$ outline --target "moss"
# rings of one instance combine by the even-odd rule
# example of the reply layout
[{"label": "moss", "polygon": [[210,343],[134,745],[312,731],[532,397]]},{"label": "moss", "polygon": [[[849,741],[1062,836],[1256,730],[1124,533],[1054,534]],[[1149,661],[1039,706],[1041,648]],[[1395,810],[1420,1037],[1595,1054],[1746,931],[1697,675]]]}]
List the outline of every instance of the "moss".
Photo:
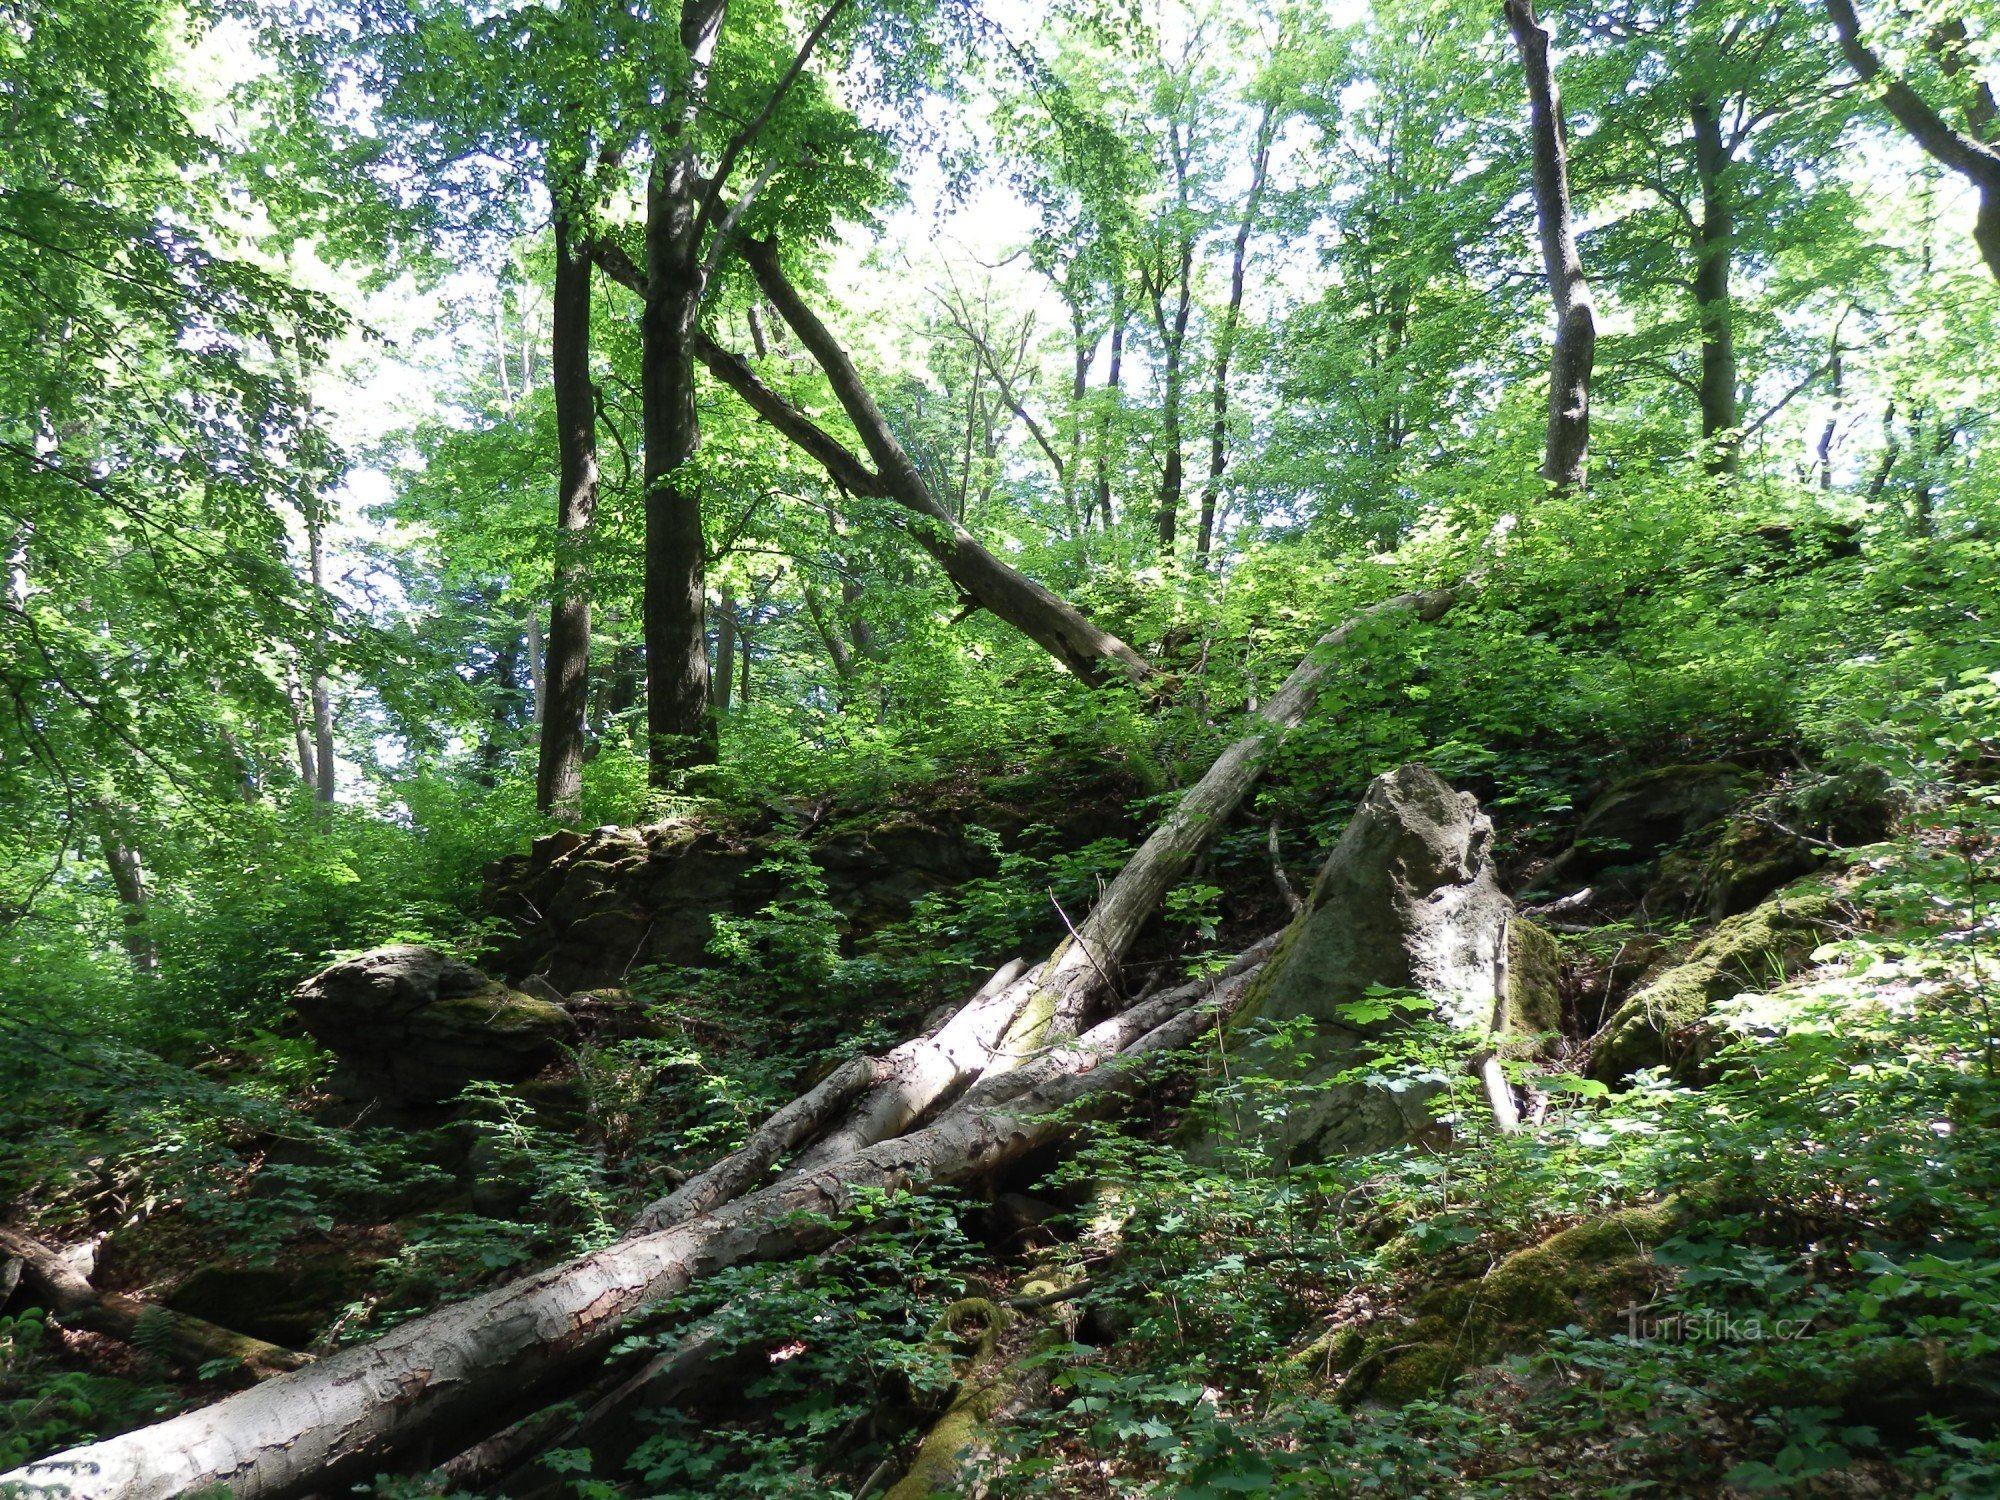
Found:
[{"label": "moss", "polygon": [[1799,970],[1834,924],[1836,903],[1826,890],[1803,884],[1782,892],[1751,911],[1724,921],[1680,963],[1626,1000],[1594,1040],[1591,1072],[1601,1079],[1615,1082],[1637,1069],[1667,1063],[1678,1036],[1703,1023],[1716,1003],[1746,990],[1763,990]]},{"label": "moss", "polygon": [[1509,1055],[1529,1055],[1536,1051],[1536,1039],[1562,1030],[1562,1005],[1560,987],[1562,956],[1556,937],[1530,921],[1516,919],[1508,927],[1508,978],[1507,1031],[1516,1041],[1506,1049]]},{"label": "moss", "polygon": [[1576,1324],[1611,1332],[1622,1309],[1648,1300],[1657,1281],[1649,1250],[1679,1222],[1680,1208],[1672,1204],[1629,1209],[1567,1229],[1506,1258],[1478,1280],[1438,1287],[1417,1300],[1411,1320],[1399,1327],[1362,1337],[1349,1330],[1346,1339],[1325,1336],[1313,1346],[1323,1368],[1348,1374],[1345,1396],[1400,1403],[1434,1392],[1464,1371],[1506,1354],[1539,1347],[1550,1329]]},{"label": "moss", "polygon": [[440,998],[424,1008],[438,1016],[477,1030],[503,1034],[559,1035],[571,1030],[571,1019],[567,1010],[551,1002],[536,999],[494,983],[472,994]]}]

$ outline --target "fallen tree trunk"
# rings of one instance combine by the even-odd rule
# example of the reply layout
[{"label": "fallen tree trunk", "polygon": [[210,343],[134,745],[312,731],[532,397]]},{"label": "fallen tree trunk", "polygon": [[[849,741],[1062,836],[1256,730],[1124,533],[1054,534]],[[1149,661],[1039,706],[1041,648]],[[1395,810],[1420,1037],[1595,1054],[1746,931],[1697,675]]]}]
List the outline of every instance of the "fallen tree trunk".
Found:
[{"label": "fallen tree trunk", "polygon": [[165,1349],[178,1364],[195,1370],[218,1361],[231,1361],[254,1380],[297,1370],[312,1363],[311,1357],[124,1294],[100,1292],[53,1248],[11,1226],[0,1226],[0,1250],[17,1259],[30,1289],[62,1324],[131,1341],[142,1323],[149,1329],[144,1341],[150,1347]]},{"label": "fallen tree trunk", "polygon": [[878,1070],[878,1080],[844,1120],[813,1143],[784,1172],[785,1177],[816,1170],[844,1156],[904,1133],[943,1098],[977,1079],[991,1062],[999,1041],[1026,996],[1021,980],[1027,965],[1017,958],[996,972],[960,1011],[932,1036],[906,1043],[889,1054]]},{"label": "fallen tree trunk", "polygon": [[418,1437],[472,1419],[502,1395],[529,1390],[603,1353],[631,1315],[730,1265],[802,1254],[832,1241],[840,1231],[836,1217],[862,1193],[978,1179],[1071,1131],[1079,1119],[1106,1110],[1142,1076],[1118,1060],[1140,1061],[1182,1047],[1202,1033],[1248,981],[1246,973],[1194,1001],[1181,991],[1143,1003],[1008,1073],[985,1078],[931,1126],[763,1189],[683,1224],[616,1244],[401,1325],[376,1340],[163,1423],[43,1459],[0,1477],[0,1483],[86,1500],[157,1500],[221,1486],[239,1500],[275,1500],[372,1474]]},{"label": "fallen tree trunk", "polygon": [[1373,605],[1322,636],[1270,700],[1250,716],[1250,731],[1230,745],[1128,861],[1069,940],[1059,946],[1037,977],[1036,987],[1002,1042],[996,1068],[1015,1066],[1051,1038],[1075,1033],[1092,1002],[1113,985],[1113,977],[1144,925],[1172,887],[1215,840],[1260,779],[1272,751],[1308,715],[1342,647],[1370,623],[1407,614],[1433,622],[1459,601],[1469,584],[1406,593]]}]

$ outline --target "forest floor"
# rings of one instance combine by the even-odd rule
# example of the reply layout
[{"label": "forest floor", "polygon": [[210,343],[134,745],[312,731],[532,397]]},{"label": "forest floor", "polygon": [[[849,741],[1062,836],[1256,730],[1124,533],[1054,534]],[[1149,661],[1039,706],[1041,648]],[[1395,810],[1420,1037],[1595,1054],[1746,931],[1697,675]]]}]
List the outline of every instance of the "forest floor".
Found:
[{"label": "forest floor", "polygon": [[[1591,1035],[1604,1015],[1716,930],[1710,920],[1649,921],[1631,899],[1556,903],[1566,1024],[1511,1067],[1529,1109],[1518,1134],[1497,1130],[1467,1064],[1479,1040],[1429,1023],[1398,1032],[1374,1065],[1378,1083],[1441,1086],[1432,1132],[1394,1151],[1275,1170],[1261,1148],[1192,1149],[1188,1119],[1297,1108],[1299,1085],[1235,1072],[1210,1040],[1124,1121],[1092,1127],[971,1194],[937,1191],[860,1201],[831,1248],[805,1264],[742,1267],[700,1283],[633,1329],[620,1357],[676,1346],[692,1323],[709,1327],[704,1373],[693,1387],[554,1434],[483,1492],[537,1497],[859,1495],[905,1472],[941,1414],[980,1404],[983,1481],[998,1495],[2000,1495],[2000,1032],[1990,1006],[2000,951],[2000,805],[1971,797],[1905,812],[1890,837],[1843,852],[1816,878],[1839,914],[1820,941],[1675,1032],[1666,1064],[1610,1084],[1591,1074]],[[546,1076],[518,1085],[474,1084],[456,1104],[356,1120],[325,1092],[327,1058],[301,1037],[272,1035],[175,1079],[174,1129],[147,1154],[114,1155],[87,1088],[12,1142],[62,1188],[6,1217],[75,1255],[100,1291],[129,1293],[291,1348],[321,1352],[609,1237],[684,1164],[712,1157],[859,1037],[894,1039],[911,1003],[881,953],[827,956],[824,909],[779,899],[750,921],[727,994],[700,970],[667,970],[634,980],[647,1024],[585,1043]],[[204,1402],[241,1376],[224,1359],[191,1369],[146,1317],[122,1339],[44,1313],[22,1290],[0,1316],[0,1467]],[[1242,888],[1237,926],[1272,925],[1277,887],[1267,868],[1221,863],[1212,878]],[[1017,872],[1003,872],[926,911],[930,934],[995,905]],[[808,963],[824,964],[813,1018],[767,1004]],[[415,1471],[379,1480],[386,1497],[460,1492]],[[1049,857],[1081,882],[1095,857]]]}]

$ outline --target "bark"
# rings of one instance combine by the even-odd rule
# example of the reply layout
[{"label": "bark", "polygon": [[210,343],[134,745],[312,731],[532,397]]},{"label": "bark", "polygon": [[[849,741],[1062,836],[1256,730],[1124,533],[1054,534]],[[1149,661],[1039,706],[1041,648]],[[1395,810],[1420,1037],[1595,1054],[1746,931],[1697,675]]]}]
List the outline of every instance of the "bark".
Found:
[{"label": "bark", "polygon": [[158,972],[159,952],[149,926],[150,893],[140,855],[117,831],[102,808],[99,813],[106,820],[99,826],[100,847],[119,899],[122,921],[121,941],[136,972],[147,975]]},{"label": "bark", "polygon": [[[337,772],[334,743],[334,725],[330,681],[324,666],[329,649],[327,633],[323,624],[315,628],[313,647],[315,658],[309,693],[312,733],[314,743],[315,797],[320,804],[329,805],[336,800]],[[316,609],[324,609],[324,571],[321,515],[316,497],[309,506],[307,521],[309,572]]]},{"label": "bark", "polygon": [[[1111,413],[1107,410],[1101,420],[1098,437],[1097,478],[1097,507],[1102,529],[1107,532],[1111,530],[1114,522],[1111,479],[1106,454],[1110,441]],[[1114,403],[1121,388],[1125,326],[1123,294],[1115,298],[1105,388],[1107,398]]]},{"label": "bark", "polygon": [[1267,104],[1257,126],[1251,178],[1233,245],[1229,299],[1217,340],[1215,377],[1212,392],[1209,464],[1200,504],[1197,543],[1197,564],[1207,568],[1215,536],[1218,500],[1227,461],[1229,379],[1231,362],[1239,330],[1245,290],[1248,243],[1256,223],[1267,179],[1269,159],[1275,135],[1275,110]]},{"label": "bark", "polygon": [[1847,62],[1863,82],[1877,87],[1884,107],[1922,149],[1942,165],[1964,177],[1979,193],[1973,239],[1991,273],[2000,281],[2000,152],[1974,134],[1954,128],[1937,109],[1886,67],[1861,35],[1860,23],[1852,0],[1825,0]]},{"label": "bark", "polygon": [[994,1057],[997,1044],[1025,997],[1025,989],[1018,982],[1028,966],[1016,959],[999,969],[935,1035],[902,1044],[871,1069],[866,1093],[835,1127],[825,1132],[785,1170],[784,1177],[813,1172],[849,1154],[904,1133],[942,1099],[980,1077]]},{"label": "bark", "polygon": [[547,707],[546,658],[547,643],[541,624],[541,615],[538,608],[531,608],[526,621],[526,645],[532,703],[529,722],[539,731],[545,720]]},{"label": "bark", "polygon": [[1708,468],[1715,474],[1734,474],[1738,464],[1738,395],[1731,284],[1734,232],[1734,211],[1728,174],[1732,163],[1713,101],[1697,94],[1689,105],[1702,210],[1695,232],[1696,264],[1693,289],[1700,335],[1699,401],[1704,439],[1709,445]]},{"label": "bark", "polygon": [[1542,255],[1556,313],[1543,476],[1560,491],[1581,489],[1586,484],[1590,415],[1590,394],[1596,337],[1593,295],[1583,270],[1573,222],[1560,96],[1549,58],[1549,33],[1538,19],[1531,0],[1508,0],[1506,12],[1527,76],[1531,115],[1532,173]]},{"label": "bark", "polygon": [[844,682],[853,672],[852,651],[848,642],[842,638],[836,621],[832,619],[823,600],[809,581],[803,584],[804,602],[817,634],[827,651],[837,677]]},{"label": "bark", "polygon": [[260,1379],[303,1368],[312,1362],[310,1356],[285,1349],[120,1293],[100,1293],[54,1249],[12,1227],[0,1225],[0,1250],[19,1261],[29,1289],[62,1324],[129,1341],[144,1322],[148,1347],[166,1347],[176,1363],[191,1371],[217,1360],[231,1360],[252,1378]]},{"label": "bark", "polygon": [[736,1264],[792,1257],[831,1242],[839,1233],[837,1217],[859,1193],[980,1179],[1071,1132],[1080,1120],[1102,1113],[1143,1083],[1145,1061],[1189,1045],[1240,992],[1246,975],[1191,1003],[1179,993],[1140,1005],[1009,1074],[982,1082],[933,1126],[847,1157],[823,1171],[781,1182],[678,1226],[630,1239],[403,1324],[377,1339],[178,1418],[50,1457],[0,1476],[0,1485],[44,1486],[79,1500],[161,1500],[221,1485],[238,1500],[277,1500],[367,1477],[424,1434],[470,1420],[510,1395],[532,1389],[605,1352],[629,1317],[701,1278]]},{"label": "bark", "polygon": [[318,779],[312,722],[305,698],[300,688],[296,668],[288,670],[287,693],[302,783],[310,787],[317,787]]},{"label": "bark", "polygon": [[[1163,264],[1148,275],[1147,291],[1163,353],[1162,445],[1164,450],[1162,475],[1155,513],[1155,530],[1161,553],[1170,560],[1176,543],[1183,485],[1182,425],[1183,369],[1187,330],[1191,314],[1195,239],[1188,226],[1191,142],[1184,145],[1178,122],[1169,122],[1170,159],[1176,188],[1176,227],[1179,231],[1171,283]],[[1168,306],[1169,291],[1173,294],[1172,311]]]},{"label": "bark", "polygon": [[537,702],[542,709],[536,804],[543,814],[564,818],[576,817],[581,811],[581,775],[586,750],[591,618],[591,586],[587,547],[599,494],[595,410],[596,393],[590,374],[591,336],[591,263],[578,237],[579,227],[569,212],[559,212],[554,219],[555,262],[550,372],[557,427],[559,482],[550,627]]},{"label": "bark", "polygon": [[730,707],[737,642],[736,602],[732,593],[726,589],[720,592],[717,616],[716,666],[712,684],[712,693],[715,712],[726,715]]},{"label": "bark", "polygon": [[641,382],[644,437],[644,631],[648,677],[647,727],[649,776],[654,785],[668,784],[676,770],[713,762],[717,753],[715,720],[711,711],[705,609],[705,548],[700,491],[690,469],[701,440],[694,381],[694,346],[706,278],[699,257],[698,214],[699,168],[691,149],[681,149],[656,161],[648,180],[646,291],[642,320]]},{"label": "bark", "polygon": [[1412,615],[1421,620],[1436,621],[1458,601],[1465,588],[1461,586],[1409,593],[1378,603],[1324,635],[1270,700],[1248,717],[1248,731],[1226,749],[1120,871],[1085,920],[1040,970],[1034,991],[1003,1040],[995,1069],[1013,1066],[1052,1038],[1075,1033],[1091,1003],[1114,986],[1115,975],[1136,937],[1168,891],[1212,844],[1255,787],[1274,748],[1310,713],[1322,684],[1349,639],[1372,622]]}]

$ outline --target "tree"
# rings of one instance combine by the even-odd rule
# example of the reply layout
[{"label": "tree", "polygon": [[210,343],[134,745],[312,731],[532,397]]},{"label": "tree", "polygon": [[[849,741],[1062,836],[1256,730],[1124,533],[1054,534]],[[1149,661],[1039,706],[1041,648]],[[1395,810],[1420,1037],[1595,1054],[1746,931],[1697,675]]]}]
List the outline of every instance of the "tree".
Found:
[{"label": "tree", "polygon": [[1543,477],[1560,490],[1581,489],[1585,482],[1589,443],[1590,389],[1596,339],[1595,311],[1589,284],[1584,274],[1573,223],[1560,98],[1550,62],[1548,32],[1537,17],[1531,0],[1507,0],[1505,12],[1526,72],[1532,119],[1532,176],[1544,266],[1557,314],[1550,369],[1549,413]]},{"label": "tree", "polygon": [[1944,21],[1935,25],[1924,45],[1948,88],[1963,95],[1960,107],[1965,128],[1954,127],[1918,90],[1886,67],[1862,35],[1861,24],[1852,0],[1826,0],[1843,55],[1862,82],[1877,87],[1882,105],[1930,157],[1965,178],[1978,194],[1979,202],[1973,237],[1991,273],[2000,280],[2000,144],[2000,114],[1991,91],[1983,81],[1963,79],[1970,66],[1966,48],[1966,31],[1962,21]]}]

